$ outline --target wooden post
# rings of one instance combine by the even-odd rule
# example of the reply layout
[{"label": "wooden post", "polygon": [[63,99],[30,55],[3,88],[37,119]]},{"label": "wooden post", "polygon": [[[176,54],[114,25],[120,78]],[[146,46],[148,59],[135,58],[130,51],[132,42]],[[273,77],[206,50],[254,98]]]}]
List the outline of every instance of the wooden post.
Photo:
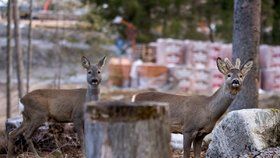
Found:
[{"label": "wooden post", "polygon": [[23,66],[23,59],[21,43],[21,29],[19,28],[20,22],[19,13],[18,0],[14,0],[12,1],[13,7],[13,11],[14,27],[14,41],[15,45],[16,59],[16,66],[18,86],[18,97],[21,98],[23,97]]},{"label": "wooden post", "polygon": [[169,111],[167,104],[161,103],[150,102],[136,103],[111,101],[113,102],[90,102],[86,104],[85,123],[85,141],[86,157],[91,158],[163,158],[167,158],[171,157],[170,152],[170,129],[168,121]]},{"label": "wooden post", "polygon": [[12,32],[11,28],[12,12],[12,4],[11,0],[8,0],[7,13],[7,47],[6,62],[6,76],[7,74],[6,83],[6,101],[7,105],[6,110],[6,117],[7,119],[10,118],[11,112],[11,88],[12,72],[13,68],[12,64],[13,62],[12,57],[13,59],[13,53],[11,49],[11,44]]}]

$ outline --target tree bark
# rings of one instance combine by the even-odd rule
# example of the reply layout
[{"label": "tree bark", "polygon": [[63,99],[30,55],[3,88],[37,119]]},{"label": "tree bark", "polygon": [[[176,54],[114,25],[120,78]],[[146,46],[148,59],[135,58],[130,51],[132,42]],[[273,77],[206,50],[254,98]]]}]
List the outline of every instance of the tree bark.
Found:
[{"label": "tree bark", "polygon": [[28,36],[28,40],[27,57],[27,64],[26,81],[26,91],[28,94],[29,90],[29,87],[31,71],[32,61],[32,22],[33,6],[33,0],[30,0],[29,11],[29,16],[30,14],[29,21]]},{"label": "tree bark", "polygon": [[21,98],[22,98],[23,94],[23,86],[22,82],[23,74],[23,62],[21,46],[21,35],[19,25],[19,17],[18,6],[18,2],[17,0],[13,0],[13,8],[14,26],[14,37],[15,43],[16,61],[17,78],[18,82],[18,97]]},{"label": "tree bark", "polygon": [[11,10],[12,7],[11,0],[8,0],[7,13],[7,37],[6,60],[7,64],[6,62],[6,101],[7,105],[6,110],[6,118],[8,119],[10,116],[11,110],[11,87],[12,69],[12,58],[11,43],[12,30],[11,29],[11,21],[12,17]]},{"label": "tree bark", "polygon": [[85,122],[86,157],[97,158],[167,158],[171,157],[169,144],[170,142],[170,130],[168,120],[168,106],[165,104],[144,102],[144,103],[109,102],[91,102],[86,105]]},{"label": "tree bark", "polygon": [[260,32],[260,26],[261,0],[234,0],[234,15],[233,38],[233,62],[236,58],[240,58],[243,64],[249,59],[253,59],[254,63],[253,67],[245,78],[242,89],[236,97],[229,109],[230,110],[235,110],[247,108],[254,108],[258,107],[258,99],[259,77],[259,54]]}]

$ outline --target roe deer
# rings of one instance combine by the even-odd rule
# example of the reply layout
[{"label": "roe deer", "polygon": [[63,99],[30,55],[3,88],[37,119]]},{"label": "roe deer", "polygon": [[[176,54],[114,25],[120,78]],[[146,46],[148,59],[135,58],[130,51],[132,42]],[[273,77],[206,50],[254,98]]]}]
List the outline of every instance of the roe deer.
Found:
[{"label": "roe deer", "polygon": [[35,130],[41,126],[44,122],[50,121],[62,123],[73,122],[78,135],[80,140],[81,145],[82,149],[84,144],[83,137],[84,137],[83,128],[84,119],[83,117],[84,103],[90,101],[94,100],[98,100],[99,92],[99,85],[101,81],[101,69],[104,64],[106,57],[104,57],[95,65],[91,65],[88,59],[84,55],[81,59],[82,65],[87,71],[87,81],[88,89],[78,89],[43,89],[35,90],[27,94],[22,98],[20,99],[20,103],[23,107],[22,113],[23,121],[20,127],[14,130],[9,134],[8,151],[8,157],[14,157],[14,142],[17,136],[23,134],[29,146],[38,158],[39,156],[34,146],[32,140],[32,136]]},{"label": "roe deer", "polygon": [[170,116],[171,132],[182,133],[184,138],[183,144],[184,152],[184,158],[189,158],[190,154],[191,143],[194,142],[194,149],[195,157],[198,158],[200,157],[201,147],[202,141],[205,136],[211,132],[219,118],[224,114],[234,99],[236,95],[241,89],[244,79],[246,75],[251,68],[253,64],[252,60],[247,61],[240,69],[240,59],[236,59],[235,67],[228,59],[222,60],[221,58],[217,58],[217,66],[220,72],[225,75],[225,81],[222,85],[213,95],[208,97],[199,95],[197,96],[185,96],[156,92],[146,92],[137,94],[133,96],[132,101],[152,101],[165,102],[169,103],[170,107]]}]

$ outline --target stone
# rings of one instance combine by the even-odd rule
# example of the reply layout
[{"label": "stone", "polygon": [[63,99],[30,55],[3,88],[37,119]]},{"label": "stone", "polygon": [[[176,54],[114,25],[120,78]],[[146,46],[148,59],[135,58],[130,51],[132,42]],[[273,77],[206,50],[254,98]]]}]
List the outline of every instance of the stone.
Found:
[{"label": "stone", "polygon": [[207,151],[207,157],[244,157],[245,155],[256,156],[260,154],[264,149],[276,147],[280,145],[280,110],[276,109],[242,109],[244,110],[233,111],[227,114],[223,120],[216,126],[212,132],[212,140]]},{"label": "stone", "polygon": [[170,144],[173,149],[181,149],[182,151],[183,147],[183,135],[181,134],[176,133],[172,133],[171,136],[171,140]]},{"label": "stone", "polygon": [[5,125],[6,129],[6,133],[8,133],[12,131],[13,129],[18,128],[21,124],[23,120],[24,119],[20,116],[16,116],[18,117],[9,118],[6,120]]}]

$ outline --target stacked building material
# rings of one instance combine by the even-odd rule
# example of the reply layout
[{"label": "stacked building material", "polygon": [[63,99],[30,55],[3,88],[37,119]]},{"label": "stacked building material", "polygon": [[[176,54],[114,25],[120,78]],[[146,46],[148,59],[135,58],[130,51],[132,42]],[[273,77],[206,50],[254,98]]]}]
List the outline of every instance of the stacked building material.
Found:
[{"label": "stacked building material", "polygon": [[192,68],[191,68],[187,66],[174,66],[169,68],[171,77],[173,78],[174,85],[174,89],[179,91],[188,92],[192,92],[193,78],[193,72]]},{"label": "stacked building material", "polygon": [[[168,83],[173,86],[174,89],[181,91],[193,93],[212,93],[218,89],[224,81],[224,75],[220,73],[215,62],[218,57],[232,59],[232,44],[215,43],[187,40],[163,39],[159,39],[155,42],[138,46],[137,52],[142,55],[142,62],[136,61],[138,62],[133,74],[137,74],[134,80],[138,81],[132,86],[142,88],[157,88],[161,89],[164,85]],[[260,48],[261,88],[268,91],[280,91],[280,47],[275,46],[261,45]],[[128,60],[123,63],[119,64],[113,64],[111,78],[114,78],[116,84],[120,78],[126,80],[117,84],[125,87],[129,85],[129,73],[131,64]],[[118,77],[121,73],[123,77]]]},{"label": "stacked building material", "polygon": [[167,84],[168,78],[168,68],[165,66],[152,63],[147,63],[140,65],[138,68],[139,84],[138,86],[142,88],[153,88],[157,89],[161,88]]},{"label": "stacked building material", "polygon": [[110,85],[114,86],[123,87],[129,87],[130,85],[130,74],[131,64],[130,60],[129,60],[125,58],[111,58],[108,64],[109,66],[109,81]]},{"label": "stacked building material", "polygon": [[280,47],[272,47],[267,45],[263,45],[261,46],[260,47],[260,58],[261,78],[261,85],[262,89],[269,91],[280,91]]},{"label": "stacked building material", "polygon": [[158,64],[167,65],[181,65],[185,63],[184,58],[185,53],[184,46],[184,42],[179,40],[167,39],[159,39],[157,42],[157,48],[156,52],[157,58],[157,62]]},{"label": "stacked building material", "polygon": [[[183,43],[181,41],[168,39],[159,39],[157,42],[157,55],[158,64],[163,64],[169,67],[171,66],[171,76],[176,79],[172,82],[176,82],[176,89],[184,90],[187,92],[191,91],[197,93],[210,93],[216,90],[224,81],[224,76],[218,70],[216,65],[216,61],[217,57],[225,58],[226,57],[231,58],[231,52],[232,48],[230,44],[214,43],[198,41],[184,40]],[[181,62],[174,63],[166,62],[171,60],[165,59],[169,57],[160,55],[168,46],[168,51],[164,52],[177,52],[177,58],[184,57],[184,60],[176,60]],[[188,76],[180,77],[180,73],[188,74],[185,72],[191,72],[191,80]],[[177,45],[177,47],[172,47],[172,45]]]}]

